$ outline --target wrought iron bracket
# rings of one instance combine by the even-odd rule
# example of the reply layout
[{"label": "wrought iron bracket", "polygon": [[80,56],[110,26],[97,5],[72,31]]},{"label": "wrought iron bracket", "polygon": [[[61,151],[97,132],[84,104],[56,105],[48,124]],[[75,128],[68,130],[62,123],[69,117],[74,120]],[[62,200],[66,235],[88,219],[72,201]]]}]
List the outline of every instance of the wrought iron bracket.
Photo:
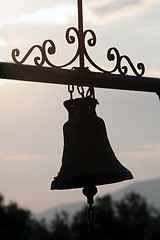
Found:
[{"label": "wrought iron bracket", "polygon": [[[138,63],[136,68],[128,56],[124,55],[120,55],[118,49],[114,47],[109,48],[106,55],[108,61],[114,62],[114,66],[112,70],[107,70],[100,67],[92,60],[87,51],[86,43],[90,47],[96,46],[96,35],[93,30],[89,29],[84,31],[83,28],[83,17],[82,0],[78,0],[78,29],[74,27],[69,27],[66,32],[66,41],[70,44],[74,44],[78,39],[78,45],[76,53],[70,61],[64,65],[58,66],[54,64],[50,61],[48,56],[56,53],[56,47],[53,41],[49,39],[44,41],[42,45],[36,45],[32,46],[24,56],[19,61],[18,58],[20,55],[20,50],[16,48],[12,50],[12,57],[13,61],[17,64],[23,64],[27,60],[30,55],[35,49],[39,50],[40,55],[34,58],[34,64],[37,66],[42,66],[45,64],[51,67],[56,68],[64,68],[72,64],[79,58],[79,68],[84,70],[85,66],[85,59],[97,70],[104,73],[113,73],[117,71],[122,75],[126,75],[128,72],[128,66],[123,64],[124,59],[130,67],[133,72],[136,76],[142,76],[145,71],[145,67],[143,63]],[[87,35],[89,36],[87,40]]]},{"label": "wrought iron bracket", "polygon": [[78,68],[74,70],[46,67],[27,65],[23,64],[5,63],[1,62],[0,65],[0,78],[7,79],[13,79],[15,80],[26,81],[44,83],[55,84],[72,85],[93,87],[102,88],[118,89],[127,90],[137,91],[154,92],[160,92],[160,78],[147,77],[137,76],[124,75],[118,74],[114,74],[98,72],[93,72],[88,69],[83,69],[83,71]]},{"label": "wrought iron bracket", "polygon": [[[96,35],[91,29],[83,31],[83,17],[82,0],[77,0],[78,8],[78,28],[73,27],[69,27],[66,32],[66,41],[70,44],[74,44],[77,37],[78,41],[78,47],[74,56],[69,62],[61,66],[54,65],[49,59],[49,56],[56,53],[56,48],[55,43],[51,40],[45,40],[42,45],[35,45],[30,48],[26,54],[22,57],[19,49],[12,49],[12,58],[15,63],[0,63],[0,78],[19,80],[25,81],[38,82],[57,84],[72,85],[105,88],[129,90],[155,92],[160,97],[160,78],[147,77],[143,77],[145,71],[145,67],[143,63],[138,63],[136,68],[128,56],[120,54],[116,47],[109,48],[106,54],[107,60],[114,63],[113,69],[109,71],[100,67],[92,60],[87,51],[87,46],[92,47],[96,45]],[[40,56],[33,57],[35,66],[23,64],[25,63],[30,55],[35,49],[39,49]],[[99,72],[91,72],[85,65],[86,60]],[[70,70],[64,68],[74,63],[79,58],[79,66],[75,67]],[[129,65],[134,74],[133,76],[128,75]],[[118,74],[114,73],[118,71]]]}]

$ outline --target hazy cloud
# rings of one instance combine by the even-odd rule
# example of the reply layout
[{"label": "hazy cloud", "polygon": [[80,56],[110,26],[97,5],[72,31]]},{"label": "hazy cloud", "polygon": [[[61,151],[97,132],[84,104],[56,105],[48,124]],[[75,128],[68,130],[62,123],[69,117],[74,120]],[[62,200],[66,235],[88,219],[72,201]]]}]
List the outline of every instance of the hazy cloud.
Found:
[{"label": "hazy cloud", "polygon": [[124,153],[123,157],[126,159],[125,166],[127,166],[131,171],[135,179],[135,180],[139,180],[150,179],[159,177],[159,170],[160,164],[159,166],[160,152],[160,142],[152,142],[150,143],[138,146],[132,150]]},{"label": "hazy cloud", "polygon": [[22,15],[19,17],[19,21],[23,23],[51,23],[62,24],[68,22],[70,19],[71,18],[75,16],[77,12],[75,8],[75,5],[65,3],[67,4],[61,4],[51,8],[46,8],[42,9],[30,14],[26,14]]},{"label": "hazy cloud", "polygon": [[[148,76],[155,77],[159,78],[160,74],[160,70],[156,69],[149,69],[151,70],[147,71]],[[160,58],[158,58],[157,60],[158,64],[160,62]]]},{"label": "hazy cloud", "polygon": [[134,151],[126,152],[125,155],[131,159],[138,160],[148,159],[152,159],[152,160],[160,157],[160,143],[153,143],[155,144],[150,143],[152,144],[143,145],[139,147],[135,150]]},{"label": "hazy cloud", "polygon": [[147,0],[123,0],[119,1],[113,0],[112,1],[108,0],[105,0],[100,2],[98,1],[94,3],[88,4],[88,7],[87,7],[90,17],[94,23],[100,23],[98,24],[110,22],[117,21],[124,18],[129,18],[134,17],[147,11],[152,7],[158,4],[160,4],[158,0],[151,0],[153,1]]},{"label": "hazy cloud", "polygon": [[5,152],[0,152],[0,160],[3,161],[27,161],[40,160],[44,160],[50,158],[54,158],[55,156],[48,154],[29,154],[21,153],[13,154],[9,154]]},{"label": "hazy cloud", "polygon": [[0,40],[0,47],[3,47],[7,45],[5,44],[7,44],[5,40],[1,39]]}]

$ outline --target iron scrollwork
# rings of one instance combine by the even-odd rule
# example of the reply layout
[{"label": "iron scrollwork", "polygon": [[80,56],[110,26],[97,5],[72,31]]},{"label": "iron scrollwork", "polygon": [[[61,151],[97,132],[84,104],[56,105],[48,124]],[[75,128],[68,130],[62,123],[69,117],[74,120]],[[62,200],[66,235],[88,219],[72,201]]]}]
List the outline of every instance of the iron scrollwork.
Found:
[{"label": "iron scrollwork", "polygon": [[[32,46],[26,54],[22,59],[21,61],[17,60],[17,58],[20,54],[20,50],[18,49],[13,49],[12,52],[12,58],[15,63],[19,64],[23,64],[34,50],[34,49],[38,48],[41,54],[41,57],[38,56],[34,58],[34,62],[36,66],[44,66],[42,65],[46,62],[49,66],[54,67],[54,65],[49,61],[47,55],[47,51],[50,54],[54,54],[56,52],[56,48],[54,42],[51,40],[45,40],[42,45],[43,46],[37,45]],[[47,50],[46,47],[46,46],[49,42],[50,45]]]},{"label": "iron scrollwork", "polygon": [[[48,55],[52,55],[56,53],[56,48],[55,43],[51,40],[45,40],[42,45],[43,46],[37,45],[35,45],[31,47],[24,57],[20,60],[16,58],[20,56],[20,50],[18,49],[13,49],[12,52],[12,57],[13,61],[17,64],[23,64],[28,58],[35,49],[39,49],[41,55],[34,58],[34,62],[36,66],[42,66],[46,64],[51,67],[60,68],[66,67],[70,65],[75,62],[75,60],[79,57],[80,61],[80,65],[79,68],[84,68],[84,58],[86,58],[89,63],[96,69],[102,72],[107,73],[112,73],[118,71],[121,75],[125,75],[128,73],[128,69],[127,65],[123,65],[124,59],[130,67],[133,72],[136,76],[141,76],[143,75],[145,71],[145,67],[143,63],[138,63],[136,68],[128,56],[124,55],[121,56],[117,48],[113,47],[108,49],[106,56],[108,61],[114,62],[114,68],[110,71],[108,71],[100,67],[92,60],[87,51],[86,44],[87,41],[88,47],[92,47],[96,45],[96,34],[91,30],[90,29],[83,31],[83,25],[82,12],[79,12],[79,29],[78,29],[74,27],[69,27],[66,32],[66,41],[70,44],[74,44],[76,41],[76,36],[78,41],[78,45],[77,50],[73,58],[67,63],[63,65],[59,66],[58,66],[54,64],[49,60]],[[90,35],[89,39],[86,41],[87,36],[88,34]],[[80,2],[77,3],[80,4]]]}]

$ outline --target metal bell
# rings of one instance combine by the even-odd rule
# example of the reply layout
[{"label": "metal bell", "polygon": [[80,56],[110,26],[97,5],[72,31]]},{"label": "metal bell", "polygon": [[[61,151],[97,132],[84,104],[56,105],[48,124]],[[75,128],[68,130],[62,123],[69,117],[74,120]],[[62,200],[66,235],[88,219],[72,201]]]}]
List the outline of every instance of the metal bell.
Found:
[{"label": "metal bell", "polygon": [[69,120],[65,123],[63,127],[64,139],[64,147],[62,161],[62,165],[59,172],[52,182],[51,185],[51,190],[58,189],[68,189],[77,188],[107,184],[114,183],[126,180],[132,179],[133,177],[130,171],[123,166],[118,160],[115,155],[110,145],[107,135],[104,121],[99,117],[97,115],[95,109],[98,102],[95,98],[87,97],[82,98],[71,99],[64,102],[64,106],[65,106],[69,113]]}]

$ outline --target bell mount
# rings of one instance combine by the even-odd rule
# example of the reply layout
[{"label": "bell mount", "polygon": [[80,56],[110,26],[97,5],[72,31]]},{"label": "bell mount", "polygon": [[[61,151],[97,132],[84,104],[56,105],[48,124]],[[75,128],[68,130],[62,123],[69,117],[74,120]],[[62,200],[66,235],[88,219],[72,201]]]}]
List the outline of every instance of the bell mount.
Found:
[{"label": "bell mount", "polygon": [[[114,68],[109,71],[100,67],[92,60],[87,51],[86,42],[90,48],[96,46],[96,34],[90,29],[83,31],[83,17],[82,0],[77,0],[78,6],[78,29],[74,27],[69,27],[66,32],[66,41],[70,44],[74,44],[76,41],[75,35],[78,40],[78,45],[77,50],[73,58],[66,64],[59,66],[52,63],[49,59],[48,55],[52,55],[56,53],[56,47],[54,42],[50,39],[46,40],[40,45],[33,45],[24,56],[19,60],[21,54],[19,49],[12,49],[12,58],[15,64],[9,63],[0,63],[0,78],[29,81],[51,83],[63,84],[67,85],[71,84],[80,85],[90,85],[103,88],[107,88],[142,91],[155,92],[160,96],[160,78],[142,77],[145,72],[145,67],[143,63],[138,63],[136,68],[128,56],[120,54],[117,48],[113,47],[109,48],[107,52],[107,60],[115,63]],[[40,55],[34,58],[34,63],[36,66],[23,65],[31,54],[35,49],[39,49]],[[94,68],[101,73],[97,73],[86,71],[85,60],[87,60]],[[70,71],[62,68],[67,67],[74,63],[79,58],[79,66],[74,68],[74,70],[78,69],[79,71]],[[123,59],[127,62],[135,76],[126,76],[128,73],[128,66],[123,64]],[[83,190],[84,195],[88,197],[92,189],[90,188],[86,194],[86,189]],[[84,76],[87,76],[90,82],[83,82]],[[88,199],[88,204],[91,206],[93,202]],[[93,231],[93,223],[92,218],[90,225]],[[93,213],[91,207],[89,210],[91,216]],[[50,68],[42,67],[44,64],[49,66]],[[120,75],[114,74],[117,70]],[[71,88],[70,92],[71,96],[73,91]],[[90,238],[93,239],[92,233]],[[87,41],[88,34],[90,36]],[[93,185],[93,190],[95,189]],[[92,196],[97,193],[96,192]]]},{"label": "bell mount", "polygon": [[[72,64],[79,58],[79,69],[82,70],[85,68],[85,59],[97,70],[104,73],[113,73],[117,71],[122,75],[126,75],[128,72],[128,67],[121,62],[125,59],[136,76],[143,76],[145,72],[145,67],[143,63],[138,63],[136,68],[128,56],[124,55],[120,55],[118,49],[114,47],[109,48],[107,52],[107,61],[114,61],[115,66],[111,71],[107,70],[100,67],[92,60],[87,51],[86,45],[86,41],[89,47],[92,47],[96,45],[96,35],[93,30],[89,29],[84,31],[83,28],[83,11],[82,0],[77,0],[78,10],[78,29],[74,27],[69,27],[66,31],[66,40],[68,44],[75,44],[76,39],[73,33],[77,36],[78,44],[77,50],[73,58],[67,63],[59,66],[54,64],[49,60],[48,55],[52,55],[56,53],[56,47],[53,41],[49,39],[44,41],[42,45],[36,45],[32,46],[21,60],[18,60],[18,57],[20,57],[20,50],[17,48],[12,50],[12,57],[13,61],[17,64],[23,64],[28,58],[32,52],[36,49],[38,49],[41,55],[34,58],[34,64],[37,66],[42,66],[45,64],[53,68],[64,68]],[[91,35],[87,41],[87,35]]]}]

